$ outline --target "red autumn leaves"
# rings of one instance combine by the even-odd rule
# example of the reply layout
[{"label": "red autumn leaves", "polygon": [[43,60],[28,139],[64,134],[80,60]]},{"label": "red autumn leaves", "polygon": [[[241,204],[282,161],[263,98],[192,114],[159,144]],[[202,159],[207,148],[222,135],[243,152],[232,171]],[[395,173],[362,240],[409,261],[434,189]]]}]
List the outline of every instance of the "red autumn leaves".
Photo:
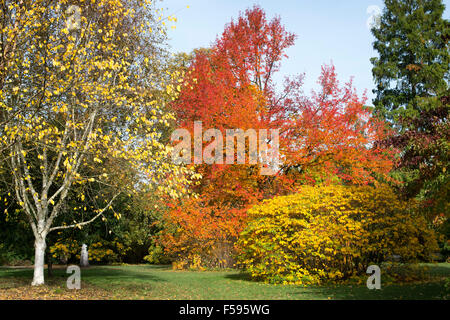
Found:
[{"label": "red autumn leaves", "polygon": [[226,26],[222,35],[211,48],[199,50],[194,53],[179,98],[172,106],[176,113],[179,127],[188,129],[193,134],[194,121],[202,121],[203,127],[219,129],[225,137],[225,129],[279,129],[281,161],[278,174],[273,177],[260,177],[258,169],[251,165],[199,165],[194,169],[203,175],[203,179],[194,189],[200,198],[175,205],[166,218],[173,227],[166,230],[162,239],[167,250],[185,257],[193,253],[205,256],[211,255],[218,243],[234,242],[245,225],[246,209],[265,198],[293,191],[302,183],[341,182],[356,184],[371,184],[377,179],[388,179],[388,174],[392,166],[392,151],[376,148],[374,143],[385,135],[383,124],[373,118],[370,109],[364,106],[365,98],[359,98],[351,84],[340,86],[333,66],[324,66],[319,81],[320,89],[307,98],[301,91],[302,76],[286,80],[283,92],[276,92],[272,77],[279,69],[281,60],[286,57],[285,50],[294,44],[295,36],[284,29],[278,18],[268,21],[263,10],[258,7],[254,7]]},{"label": "red autumn leaves", "polygon": [[350,82],[340,88],[334,66],[324,66],[319,80],[320,88],[317,92],[313,92],[312,97],[299,100],[292,108],[295,112],[284,122],[283,147],[282,152],[285,156],[285,168],[297,167],[304,173],[304,177],[314,183],[317,178],[322,181],[334,181],[338,179],[346,183],[359,184],[374,183],[376,178],[389,179],[388,174],[392,166],[392,151],[379,148],[373,144],[385,135],[385,127],[383,123],[373,117],[369,108],[364,106],[365,98],[359,98]]}]

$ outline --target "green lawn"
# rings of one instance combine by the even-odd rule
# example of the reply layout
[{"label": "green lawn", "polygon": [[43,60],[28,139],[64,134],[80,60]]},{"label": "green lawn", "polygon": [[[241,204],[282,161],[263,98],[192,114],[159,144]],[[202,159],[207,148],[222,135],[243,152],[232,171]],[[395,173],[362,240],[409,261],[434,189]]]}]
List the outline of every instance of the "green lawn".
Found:
[{"label": "green lawn", "polygon": [[[81,275],[82,281],[82,288],[72,297],[73,291],[65,290],[65,283],[67,276],[64,269],[55,270],[55,276],[47,281],[46,291],[38,291],[38,299],[42,295],[49,299],[59,298],[88,299],[92,298],[103,299],[249,299],[257,300],[264,299],[409,299],[446,299],[450,298],[449,288],[445,288],[445,279],[450,277],[450,263],[445,263],[430,265],[429,279],[420,283],[397,285],[399,284],[384,285],[382,276],[382,290],[368,290],[365,285],[357,285],[345,284],[333,286],[320,286],[310,287],[271,285],[250,281],[247,276],[236,271],[208,271],[204,272],[188,271],[173,271],[167,266],[136,265],[124,266],[94,266],[87,269],[82,269]],[[11,298],[30,295],[33,300],[37,296],[32,294],[34,289],[29,286],[32,276],[32,269],[22,269],[0,268],[0,299]]]}]

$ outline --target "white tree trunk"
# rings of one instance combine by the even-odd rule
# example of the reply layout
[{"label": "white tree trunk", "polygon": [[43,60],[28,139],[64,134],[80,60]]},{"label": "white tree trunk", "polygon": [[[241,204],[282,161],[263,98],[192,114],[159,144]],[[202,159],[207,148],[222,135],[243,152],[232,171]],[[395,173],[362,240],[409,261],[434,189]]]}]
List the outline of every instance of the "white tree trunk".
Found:
[{"label": "white tree trunk", "polygon": [[45,254],[46,244],[45,237],[35,238],[35,253],[34,274],[32,284],[33,286],[37,286],[45,284],[44,283],[44,266]]}]

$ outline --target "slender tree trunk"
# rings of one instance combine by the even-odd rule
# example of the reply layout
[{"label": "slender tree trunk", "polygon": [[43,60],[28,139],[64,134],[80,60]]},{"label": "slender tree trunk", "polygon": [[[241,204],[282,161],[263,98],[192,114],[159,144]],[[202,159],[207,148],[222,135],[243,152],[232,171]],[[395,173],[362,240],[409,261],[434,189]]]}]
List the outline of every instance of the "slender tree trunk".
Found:
[{"label": "slender tree trunk", "polygon": [[52,277],[53,275],[53,266],[52,255],[48,250],[47,255],[47,271],[48,277]]},{"label": "slender tree trunk", "polygon": [[43,237],[39,237],[35,239],[35,253],[34,274],[32,284],[33,286],[37,286],[45,284],[44,283],[44,267],[45,253],[46,245],[45,236]]}]

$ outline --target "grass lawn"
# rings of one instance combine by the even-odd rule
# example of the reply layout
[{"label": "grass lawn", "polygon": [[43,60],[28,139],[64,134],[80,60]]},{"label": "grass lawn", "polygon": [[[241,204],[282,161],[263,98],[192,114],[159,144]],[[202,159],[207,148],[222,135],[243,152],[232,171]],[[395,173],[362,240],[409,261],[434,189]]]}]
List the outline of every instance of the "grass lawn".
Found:
[{"label": "grass lawn", "polygon": [[94,266],[81,270],[82,290],[69,290],[65,288],[67,276],[64,268],[54,270],[54,277],[46,279],[46,285],[36,288],[31,288],[32,269],[26,269],[0,268],[0,299],[201,299],[212,299],[216,300],[231,299],[271,300],[276,299],[300,299],[304,300],[315,299],[450,299],[450,288],[445,288],[445,279],[450,277],[450,263],[441,263],[439,264],[430,264],[427,280],[417,283],[383,285],[382,275],[382,290],[368,290],[365,285],[344,284],[333,286],[318,286],[310,287],[271,285],[250,281],[247,276],[236,271],[208,271],[204,272],[188,271],[172,271],[169,266],[136,265],[116,266]]}]

